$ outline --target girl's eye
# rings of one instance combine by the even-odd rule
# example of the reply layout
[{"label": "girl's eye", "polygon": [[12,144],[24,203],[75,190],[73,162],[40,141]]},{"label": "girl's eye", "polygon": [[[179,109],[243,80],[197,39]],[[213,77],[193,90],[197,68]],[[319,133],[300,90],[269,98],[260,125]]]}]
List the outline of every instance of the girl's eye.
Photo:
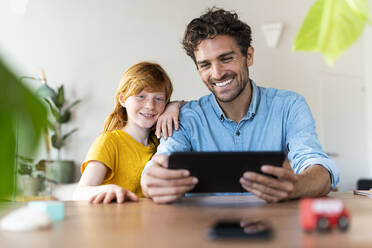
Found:
[{"label": "girl's eye", "polygon": [[162,98],[156,98],[155,100],[159,102],[163,102],[165,100]]},{"label": "girl's eye", "polygon": [[137,98],[142,99],[146,98],[142,95],[138,95]]}]

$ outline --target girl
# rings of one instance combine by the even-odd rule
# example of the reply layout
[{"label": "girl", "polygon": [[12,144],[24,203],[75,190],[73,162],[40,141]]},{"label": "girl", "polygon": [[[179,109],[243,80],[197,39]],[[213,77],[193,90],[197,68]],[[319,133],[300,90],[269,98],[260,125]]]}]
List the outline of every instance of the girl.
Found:
[{"label": "girl", "polygon": [[136,201],[142,196],[140,181],[141,173],[146,163],[153,155],[159,142],[155,135],[154,126],[164,111],[162,121],[157,124],[157,136],[160,137],[160,129],[162,129],[164,137],[168,133],[172,136],[172,122],[178,130],[178,115],[181,102],[170,103],[164,112],[173,90],[171,82],[165,71],[157,64],[146,62],[141,62],[130,67],[124,74],[120,82],[115,98],[116,105],[114,110],[106,120],[103,132],[93,143],[81,168],[82,176],[74,195],[74,200],[88,200],[93,203],[109,203],[115,200],[119,203],[129,200]]}]

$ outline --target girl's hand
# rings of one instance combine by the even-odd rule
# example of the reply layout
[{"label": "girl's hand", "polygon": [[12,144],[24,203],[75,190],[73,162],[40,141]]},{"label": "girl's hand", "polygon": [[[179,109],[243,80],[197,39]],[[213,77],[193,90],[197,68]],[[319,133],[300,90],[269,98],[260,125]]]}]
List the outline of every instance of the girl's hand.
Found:
[{"label": "girl's hand", "polygon": [[122,203],[126,201],[138,201],[138,197],[132,192],[122,188],[120,186],[114,185],[104,185],[106,186],[102,188],[102,191],[91,197],[89,200],[90,203],[106,203],[104,204],[111,203],[112,201],[116,201],[118,203]]},{"label": "girl's hand", "polygon": [[157,121],[156,130],[155,134],[159,140],[162,132],[164,139],[166,139],[173,134],[173,123],[174,125],[174,129],[177,130],[179,129],[179,122],[178,120],[180,109],[183,105],[181,101],[174,101],[176,102],[171,102],[167,104],[165,111],[160,116]]}]

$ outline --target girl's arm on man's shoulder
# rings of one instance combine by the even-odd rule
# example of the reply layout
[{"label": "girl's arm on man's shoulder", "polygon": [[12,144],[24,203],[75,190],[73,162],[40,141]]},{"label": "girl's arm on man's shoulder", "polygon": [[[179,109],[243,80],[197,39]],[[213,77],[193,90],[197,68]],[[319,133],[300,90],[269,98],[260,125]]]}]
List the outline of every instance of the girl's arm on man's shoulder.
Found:
[{"label": "girl's arm on man's shoulder", "polygon": [[138,199],[134,193],[124,189],[117,185],[111,184],[105,185],[101,185],[108,170],[108,167],[104,163],[97,161],[91,161],[87,165],[76,189],[73,196],[74,200],[87,200],[92,203],[109,203],[114,200],[120,204],[126,200],[137,201]]},{"label": "girl's arm on man's shoulder", "polygon": [[181,100],[183,101],[173,101],[168,103],[163,113],[159,117],[157,121],[155,134],[159,140],[162,132],[163,136],[166,140],[168,137],[173,135],[173,125],[175,130],[179,130],[179,121],[178,119],[180,110],[184,105],[188,103],[188,102]]}]

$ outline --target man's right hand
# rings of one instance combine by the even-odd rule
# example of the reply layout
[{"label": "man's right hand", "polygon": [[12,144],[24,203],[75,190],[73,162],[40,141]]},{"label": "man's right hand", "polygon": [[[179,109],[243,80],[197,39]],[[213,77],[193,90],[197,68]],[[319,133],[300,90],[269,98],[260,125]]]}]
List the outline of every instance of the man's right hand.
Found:
[{"label": "man's right hand", "polygon": [[152,198],[155,203],[168,203],[173,202],[182,196],[187,192],[193,189],[197,183],[198,179],[190,176],[190,172],[186,170],[172,170],[168,169],[168,164],[169,156],[161,155],[155,155],[152,159],[152,163],[150,167],[146,169],[141,179],[141,183],[142,191],[146,197]]}]

